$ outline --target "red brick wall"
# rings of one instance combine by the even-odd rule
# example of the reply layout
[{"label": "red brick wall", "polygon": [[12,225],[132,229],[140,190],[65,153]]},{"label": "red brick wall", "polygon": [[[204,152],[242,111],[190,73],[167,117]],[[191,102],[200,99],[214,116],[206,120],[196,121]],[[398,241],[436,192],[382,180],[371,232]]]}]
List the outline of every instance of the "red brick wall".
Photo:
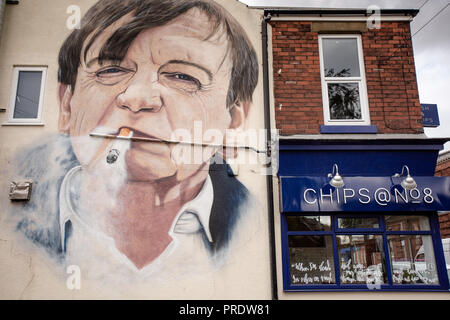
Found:
[{"label": "red brick wall", "polygon": [[[438,216],[439,217],[439,221],[441,233],[441,237],[444,238],[450,238],[450,212]],[[448,160],[437,164],[436,169],[435,176],[450,176],[450,160]]]},{"label": "red brick wall", "polygon": [[435,176],[450,176],[450,160],[447,160],[447,161],[437,164],[435,174]]},{"label": "red brick wall", "polygon": [[[371,123],[378,126],[378,133],[423,133],[423,127],[421,121],[422,117],[418,93],[410,31],[409,22],[383,22],[380,30],[375,29],[362,33],[362,38]],[[318,38],[318,32],[311,32],[311,22],[297,21],[271,21],[272,32],[275,106],[276,112],[276,125],[282,135],[303,134],[318,134],[320,130],[320,124],[324,124],[323,115]]]},{"label": "red brick wall", "polygon": [[439,215],[439,222],[441,234],[441,238],[450,238],[450,212],[447,213]]}]

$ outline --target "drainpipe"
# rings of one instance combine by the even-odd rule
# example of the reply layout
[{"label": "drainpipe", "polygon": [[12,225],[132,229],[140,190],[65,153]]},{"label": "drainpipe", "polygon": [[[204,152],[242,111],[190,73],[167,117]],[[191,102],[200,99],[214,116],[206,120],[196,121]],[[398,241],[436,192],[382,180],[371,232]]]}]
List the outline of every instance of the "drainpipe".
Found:
[{"label": "drainpipe", "polygon": [[[268,48],[267,23],[270,19],[270,15],[268,16],[264,16],[262,22],[262,49],[263,71],[263,79],[265,126],[267,134],[266,138],[267,140],[267,147],[270,151],[271,141],[272,140],[271,133],[270,108],[269,78],[268,61]],[[272,287],[272,300],[278,300],[277,272],[276,265],[275,237],[274,228],[274,215],[273,192],[273,185],[272,174],[266,174],[267,180],[267,194],[269,232],[271,269]]]},{"label": "drainpipe", "polygon": [[4,17],[4,13],[5,9],[6,0],[0,0],[0,39],[1,41],[2,29]]}]

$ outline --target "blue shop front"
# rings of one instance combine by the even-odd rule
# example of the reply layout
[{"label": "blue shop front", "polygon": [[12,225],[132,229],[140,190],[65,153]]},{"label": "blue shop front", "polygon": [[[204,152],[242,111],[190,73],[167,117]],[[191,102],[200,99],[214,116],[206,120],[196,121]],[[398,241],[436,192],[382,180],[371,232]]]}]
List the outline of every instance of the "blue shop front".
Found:
[{"label": "blue shop front", "polygon": [[448,272],[444,257],[438,222],[438,211],[450,210],[450,177],[434,177],[437,156],[446,140],[425,138],[330,139],[305,137],[292,139],[285,138],[280,140],[278,177],[280,190],[281,231],[283,291],[449,291]]}]

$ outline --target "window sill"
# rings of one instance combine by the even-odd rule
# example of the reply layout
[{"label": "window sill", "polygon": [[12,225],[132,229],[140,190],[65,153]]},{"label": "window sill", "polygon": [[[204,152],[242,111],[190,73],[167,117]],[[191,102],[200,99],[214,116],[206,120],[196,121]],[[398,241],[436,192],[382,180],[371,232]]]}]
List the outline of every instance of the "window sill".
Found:
[{"label": "window sill", "polygon": [[321,125],[320,128],[320,133],[323,134],[340,134],[344,133],[353,134],[353,133],[360,134],[364,133],[367,134],[377,134],[378,130],[376,125]]},{"label": "window sill", "polygon": [[6,123],[2,123],[1,126],[44,126],[45,124],[46,123],[38,122],[29,122],[31,123],[23,122],[18,122],[16,123],[12,122],[8,122]]},{"label": "window sill", "polygon": [[291,294],[302,292],[379,292],[377,293],[386,292],[395,292],[399,293],[414,292],[444,292],[448,293],[450,291],[448,289],[442,286],[431,286],[425,289],[424,285],[395,285],[389,287],[385,285],[381,285],[381,288],[368,284],[370,285],[354,285],[355,287],[351,288],[351,284],[340,288],[333,286],[322,285],[322,288],[318,285],[315,286],[311,285],[309,287],[303,288],[288,287],[283,289],[284,292]]}]

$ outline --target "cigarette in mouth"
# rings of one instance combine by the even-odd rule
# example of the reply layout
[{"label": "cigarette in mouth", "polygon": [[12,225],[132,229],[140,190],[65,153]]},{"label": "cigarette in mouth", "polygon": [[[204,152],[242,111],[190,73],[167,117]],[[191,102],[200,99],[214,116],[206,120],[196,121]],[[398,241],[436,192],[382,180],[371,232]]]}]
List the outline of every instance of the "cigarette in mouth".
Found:
[{"label": "cigarette in mouth", "polygon": [[[111,149],[108,154],[106,160],[108,164],[112,164],[116,162],[120,154],[120,152],[118,148],[118,143],[116,142],[112,145]],[[133,131],[127,128],[122,128],[119,133],[117,137],[118,138],[124,137],[131,138],[133,135]]]}]

